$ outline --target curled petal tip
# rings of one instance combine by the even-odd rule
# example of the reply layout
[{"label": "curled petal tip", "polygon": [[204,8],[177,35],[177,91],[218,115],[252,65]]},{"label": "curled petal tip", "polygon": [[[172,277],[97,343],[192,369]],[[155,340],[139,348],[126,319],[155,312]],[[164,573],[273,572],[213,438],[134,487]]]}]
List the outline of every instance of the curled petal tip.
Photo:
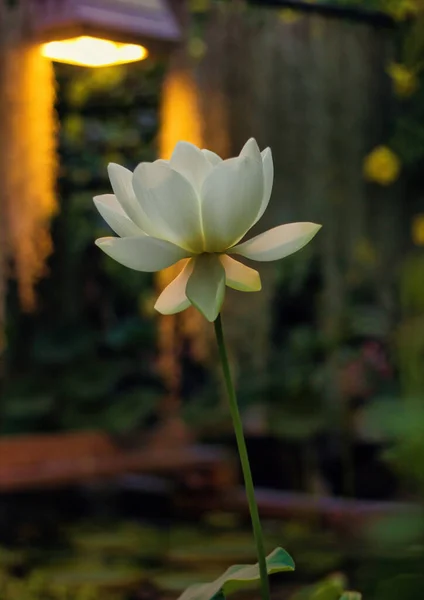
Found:
[{"label": "curled petal tip", "polygon": [[311,223],[315,228],[314,235],[323,227],[322,224]]},{"label": "curled petal tip", "polygon": [[280,259],[290,255],[304,247],[314,237],[321,227],[321,225],[308,222],[292,223],[276,227],[232,248],[232,253],[240,254],[250,259],[267,262]]},{"label": "curled petal tip", "polygon": [[243,147],[240,153],[240,157],[244,157],[247,156],[255,160],[261,161],[261,155],[260,150],[255,138],[252,137],[251,136]]},{"label": "curled petal tip", "polygon": [[102,247],[107,246],[111,239],[114,239],[110,237],[102,237],[104,238],[99,238],[95,240],[95,245],[99,247]]}]

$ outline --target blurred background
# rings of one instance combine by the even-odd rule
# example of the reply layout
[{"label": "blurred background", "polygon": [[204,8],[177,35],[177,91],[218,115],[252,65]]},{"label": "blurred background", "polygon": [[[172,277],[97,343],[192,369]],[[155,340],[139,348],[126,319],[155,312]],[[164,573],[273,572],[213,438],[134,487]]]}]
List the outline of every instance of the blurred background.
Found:
[{"label": "blurred background", "polygon": [[238,153],[249,136],[274,152],[275,182],[269,210],[257,227],[257,233],[282,222],[307,220],[324,224],[323,231],[299,254],[261,267],[263,291],[259,294],[226,293],[224,319],[268,548],[283,546],[296,559],[297,571],[273,579],[274,598],[338,600],[344,586],[358,588],[367,600],[415,600],[424,596],[424,3],[420,0],[268,0],[246,2],[238,0],[0,0],[0,532],[0,595],[3,600],[172,600],[192,583],[210,581],[235,562],[254,562],[255,554],[230,420],[219,371],[212,329],[195,310],[163,318],[152,309],[158,293],[173,277],[172,268],[155,276],[125,269],[95,248],[94,239],[110,232],[92,204],[92,196],[111,192],[106,167],[112,161],[133,169],[139,162],[169,156],[177,140],[184,139],[228,157]]}]

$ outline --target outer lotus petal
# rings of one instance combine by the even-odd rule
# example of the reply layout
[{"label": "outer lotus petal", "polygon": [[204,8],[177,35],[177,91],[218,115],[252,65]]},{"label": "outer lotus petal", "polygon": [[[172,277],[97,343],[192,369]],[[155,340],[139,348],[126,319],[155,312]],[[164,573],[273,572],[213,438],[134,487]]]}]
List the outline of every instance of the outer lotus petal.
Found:
[{"label": "outer lotus petal", "polygon": [[218,164],[204,182],[201,193],[203,230],[205,239],[205,250],[212,252],[222,252],[239,241],[252,226],[260,208],[263,194],[263,172],[262,163],[244,156],[227,160]]},{"label": "outer lotus petal", "polygon": [[155,163],[141,163],[135,170],[133,177],[133,184],[135,192],[142,208],[155,230],[155,236],[169,241],[194,252],[201,252],[203,248],[203,238],[201,226],[200,203],[193,188],[186,178],[166,164],[161,162]]},{"label": "outer lotus petal", "polygon": [[211,151],[206,149],[202,149],[201,151],[212,165],[214,166],[221,162],[222,162],[222,158],[218,155],[215,153]]},{"label": "outer lotus petal", "polygon": [[132,184],[132,179],[133,175],[131,171],[115,163],[110,163],[108,166],[108,172],[110,180],[115,196],[125,212],[131,220],[144,230],[146,225],[146,218],[136,198]]},{"label": "outer lotus petal", "polygon": [[162,314],[167,315],[174,314],[182,311],[189,307],[191,304],[186,295],[186,287],[188,279],[193,270],[193,259],[188,260],[179,274],[162,292],[158,298],[155,305],[155,309]]},{"label": "outer lotus petal", "polygon": [[250,138],[246,143],[240,152],[240,156],[246,156],[259,162],[262,162],[261,152],[257,143],[254,138]]},{"label": "outer lotus petal", "polygon": [[234,289],[245,292],[253,292],[261,290],[261,282],[259,273],[255,270],[239,262],[224,254],[219,257],[221,263],[225,269],[226,285]]},{"label": "outer lotus petal", "polygon": [[199,148],[189,142],[177,142],[170,161],[170,166],[184,176],[191,184],[197,193],[199,194],[204,180],[211,171],[213,166]]},{"label": "outer lotus petal", "polygon": [[191,303],[204,315],[207,320],[211,322],[215,321],[221,309],[225,293],[225,271],[217,256],[210,254],[204,254],[195,258],[193,272],[190,277],[187,284],[186,291],[187,296]]},{"label": "outer lotus petal", "polygon": [[265,211],[269,203],[272,191],[274,175],[274,170],[272,154],[270,148],[266,148],[261,154],[262,158],[263,168],[264,182],[264,186],[262,202],[259,212],[256,218],[255,223],[261,218]]},{"label": "outer lotus petal", "polygon": [[97,209],[103,218],[113,231],[121,237],[135,236],[140,235],[143,233],[139,227],[129,219],[127,215],[113,194],[106,194],[92,198]]},{"label": "outer lotus petal", "polygon": [[309,242],[314,237],[322,226],[312,223],[304,222],[302,223],[293,223],[279,226],[263,233],[243,243],[231,248],[230,252],[241,255],[253,260],[262,261],[271,261],[283,258],[299,250]]},{"label": "outer lotus petal", "polygon": [[107,237],[98,239],[95,243],[99,247],[109,256],[121,264],[125,266],[139,271],[152,272],[158,271],[170,266],[182,259],[187,257],[191,254],[183,249],[169,242],[148,236],[144,234],[140,236],[123,238]]}]

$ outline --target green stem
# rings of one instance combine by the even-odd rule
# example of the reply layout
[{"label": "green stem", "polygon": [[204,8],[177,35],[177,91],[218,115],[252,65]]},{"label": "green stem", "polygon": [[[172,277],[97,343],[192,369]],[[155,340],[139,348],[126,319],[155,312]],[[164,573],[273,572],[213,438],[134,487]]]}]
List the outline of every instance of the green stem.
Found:
[{"label": "green stem", "polygon": [[217,342],[226,386],[229,400],[230,409],[245,485],[257,553],[261,584],[262,596],[262,600],[270,600],[270,590],[267,570],[263,536],[256,499],[246,444],[243,432],[243,427],[231,374],[222,326],[221,314],[218,317],[214,323]]}]

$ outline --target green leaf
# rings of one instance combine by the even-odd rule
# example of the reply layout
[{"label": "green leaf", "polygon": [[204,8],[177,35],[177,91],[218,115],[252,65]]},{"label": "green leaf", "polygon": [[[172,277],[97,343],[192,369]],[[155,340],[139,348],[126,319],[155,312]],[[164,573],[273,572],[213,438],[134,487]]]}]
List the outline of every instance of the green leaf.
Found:
[{"label": "green leaf", "polygon": [[289,600],[341,600],[341,597],[344,592],[345,584],[345,580],[343,576],[339,574],[335,574],[315,584],[303,588],[295,593]]},{"label": "green leaf", "polygon": [[[225,600],[228,594],[239,590],[251,584],[260,580],[259,568],[258,563],[254,565],[234,565],[228,568],[227,571],[213,582],[206,584],[198,584],[191,586],[180,596],[178,600]],[[277,548],[266,558],[267,567],[267,571],[269,575],[280,572],[293,571],[295,567],[293,560],[287,552],[281,548]]]},{"label": "green leaf", "polygon": [[341,596],[340,600],[362,600],[362,596],[359,592],[347,591]]}]

